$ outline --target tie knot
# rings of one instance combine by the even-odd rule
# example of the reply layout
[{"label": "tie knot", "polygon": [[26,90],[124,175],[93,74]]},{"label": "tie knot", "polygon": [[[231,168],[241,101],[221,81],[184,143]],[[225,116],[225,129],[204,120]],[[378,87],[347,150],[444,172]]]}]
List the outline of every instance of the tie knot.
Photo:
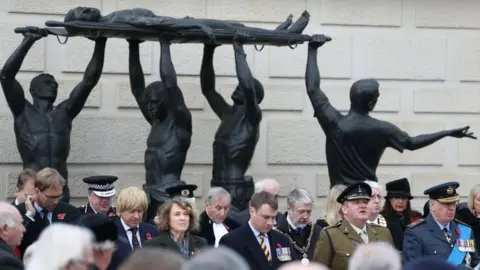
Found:
[{"label": "tie knot", "polygon": [[128,229],[133,233],[131,234],[136,234],[138,230],[137,227],[135,227],[133,228]]},{"label": "tie knot", "polygon": [[259,235],[260,239],[264,239],[265,236],[264,233],[259,233]]}]

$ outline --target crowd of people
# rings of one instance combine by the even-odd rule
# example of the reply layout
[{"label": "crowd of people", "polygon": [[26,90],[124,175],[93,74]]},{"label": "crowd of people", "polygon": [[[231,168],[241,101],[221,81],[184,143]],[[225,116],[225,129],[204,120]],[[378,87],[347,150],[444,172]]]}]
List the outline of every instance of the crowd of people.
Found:
[{"label": "crowd of people", "polygon": [[[413,198],[408,179],[403,178],[389,182],[384,186],[374,181],[359,182],[346,186],[337,184],[329,191],[322,216],[313,220],[312,213],[316,206],[315,197],[306,189],[296,188],[287,195],[287,209],[279,209],[280,184],[274,179],[266,179],[256,182],[249,209],[235,215],[229,214],[231,195],[222,187],[213,187],[208,191],[203,210],[197,212],[191,190],[180,190],[159,207],[153,222],[145,222],[145,214],[149,203],[146,193],[137,187],[128,187],[116,192],[115,187],[116,176],[93,176],[83,179],[87,186],[88,205],[77,207],[62,201],[62,191],[66,181],[55,169],[46,168],[36,172],[27,169],[19,174],[15,201],[0,203],[0,269],[9,270],[94,270],[140,270],[144,269],[207,270],[225,269],[246,270],[278,269],[283,270],[316,270],[329,269],[338,270],[463,269],[479,268],[480,258],[476,249],[480,223],[480,185],[472,187],[467,202],[460,202],[458,181],[443,183],[423,191],[429,198],[422,213],[411,208],[410,202]],[[115,206],[111,205],[115,197]]]}]

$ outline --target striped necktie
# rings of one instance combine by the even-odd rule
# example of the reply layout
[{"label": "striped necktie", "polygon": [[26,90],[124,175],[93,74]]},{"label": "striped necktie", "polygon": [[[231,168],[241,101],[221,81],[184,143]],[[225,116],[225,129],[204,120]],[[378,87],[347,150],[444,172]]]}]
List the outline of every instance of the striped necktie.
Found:
[{"label": "striped necktie", "polygon": [[259,234],[260,240],[260,244],[263,251],[268,261],[271,262],[272,258],[269,250],[265,243],[265,235],[262,233]]}]

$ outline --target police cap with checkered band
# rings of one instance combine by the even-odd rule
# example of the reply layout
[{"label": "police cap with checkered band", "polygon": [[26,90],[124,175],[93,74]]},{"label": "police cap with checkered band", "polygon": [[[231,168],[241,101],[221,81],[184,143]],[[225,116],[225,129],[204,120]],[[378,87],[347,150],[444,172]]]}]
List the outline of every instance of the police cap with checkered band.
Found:
[{"label": "police cap with checkered band", "polygon": [[88,190],[92,191],[96,196],[103,197],[111,197],[115,195],[116,193],[115,188],[113,184],[116,180],[117,182],[118,177],[114,176],[104,175],[100,175],[96,176],[90,176],[83,179],[84,180],[82,181],[88,185]]}]

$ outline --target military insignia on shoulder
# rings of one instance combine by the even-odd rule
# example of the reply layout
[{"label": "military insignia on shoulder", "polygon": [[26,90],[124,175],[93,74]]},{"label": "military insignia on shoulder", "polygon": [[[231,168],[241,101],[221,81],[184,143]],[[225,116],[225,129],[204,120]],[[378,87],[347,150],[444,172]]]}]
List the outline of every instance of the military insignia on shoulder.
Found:
[{"label": "military insignia on shoulder", "polygon": [[455,218],[454,221],[460,224],[470,227],[471,226],[467,224],[462,221],[459,220]]},{"label": "military insignia on shoulder", "polygon": [[416,227],[416,226],[421,224],[425,222],[425,219],[420,219],[408,225],[407,228],[412,228]]}]

